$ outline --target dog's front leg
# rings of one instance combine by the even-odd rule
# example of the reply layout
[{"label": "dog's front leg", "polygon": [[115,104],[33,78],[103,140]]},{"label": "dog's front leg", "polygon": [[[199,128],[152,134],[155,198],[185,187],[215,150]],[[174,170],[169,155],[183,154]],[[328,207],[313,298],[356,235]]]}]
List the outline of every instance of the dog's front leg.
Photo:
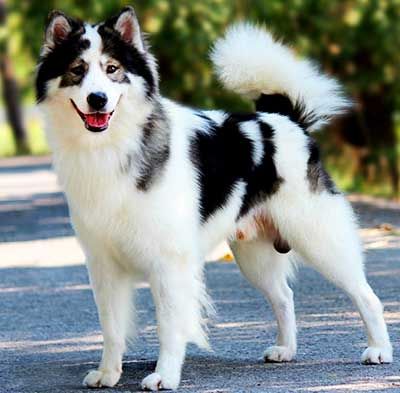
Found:
[{"label": "dog's front leg", "polygon": [[99,258],[88,258],[88,268],[103,334],[104,344],[102,359],[98,369],[90,371],[83,381],[84,385],[90,387],[112,387],[119,381],[122,371],[122,357],[125,350],[126,342],[126,338],[129,333],[133,323],[132,310],[132,284],[129,277],[121,271],[118,265],[112,259],[108,259],[103,256]]},{"label": "dog's front leg", "polygon": [[201,274],[195,269],[199,269],[199,264],[188,265],[186,261],[180,261],[176,263],[168,261],[158,271],[153,273],[150,282],[157,313],[158,327],[158,333],[160,344],[160,352],[155,372],[143,379],[142,384],[143,389],[155,391],[162,389],[176,389],[180,383],[181,371],[185,355],[186,345],[189,341],[194,342],[200,346],[207,347],[206,337],[202,328],[201,317],[201,307],[204,291]]}]

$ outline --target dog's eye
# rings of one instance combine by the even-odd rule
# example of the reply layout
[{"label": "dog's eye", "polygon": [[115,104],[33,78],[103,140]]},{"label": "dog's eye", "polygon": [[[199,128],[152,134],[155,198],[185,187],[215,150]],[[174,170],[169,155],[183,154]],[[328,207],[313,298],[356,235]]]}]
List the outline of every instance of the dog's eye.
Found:
[{"label": "dog's eye", "polygon": [[118,69],[118,67],[114,65],[108,65],[106,71],[109,74],[115,73]]},{"label": "dog's eye", "polygon": [[85,72],[85,67],[82,65],[77,65],[79,66],[72,67],[70,70],[74,75],[79,76],[83,75]]}]

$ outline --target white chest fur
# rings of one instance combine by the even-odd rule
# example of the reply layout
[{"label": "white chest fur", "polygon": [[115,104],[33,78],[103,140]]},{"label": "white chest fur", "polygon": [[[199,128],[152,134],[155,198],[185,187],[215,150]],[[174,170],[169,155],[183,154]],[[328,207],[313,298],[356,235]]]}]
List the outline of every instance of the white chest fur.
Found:
[{"label": "white chest fur", "polygon": [[197,208],[197,199],[194,184],[188,186],[188,182],[194,182],[194,176],[187,171],[181,163],[178,171],[174,157],[169,161],[158,181],[147,191],[137,190],[134,172],[124,171],[124,155],[121,151],[115,152],[109,150],[94,153],[83,152],[56,154],[55,166],[61,185],[67,196],[74,227],[86,252],[92,254],[94,249],[101,253],[109,254],[112,258],[117,259],[125,265],[140,270],[144,270],[160,258],[168,257],[170,253],[183,255],[192,251],[198,225]]}]

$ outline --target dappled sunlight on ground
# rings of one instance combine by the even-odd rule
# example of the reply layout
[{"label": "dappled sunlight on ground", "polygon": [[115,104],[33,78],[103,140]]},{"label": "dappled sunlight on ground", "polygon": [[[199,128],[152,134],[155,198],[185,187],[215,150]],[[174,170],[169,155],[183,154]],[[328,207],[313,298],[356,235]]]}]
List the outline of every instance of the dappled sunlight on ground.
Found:
[{"label": "dappled sunlight on ground", "polygon": [[11,287],[7,288],[7,287],[0,288],[0,294],[2,293],[21,292],[19,293],[26,292],[30,292],[34,293],[41,292],[53,292],[68,291],[87,290],[91,290],[90,285],[88,284],[81,284],[79,285],[68,285],[61,288],[53,288],[47,289],[39,286],[17,287]]},{"label": "dappled sunlight on ground", "polygon": [[366,249],[382,249],[393,248],[400,249],[400,229],[387,230],[375,228],[368,228],[360,230],[361,234]]},{"label": "dappled sunlight on ground", "polygon": [[0,268],[23,267],[42,267],[67,266],[83,264],[85,259],[81,248],[75,237],[70,236],[43,240],[35,240],[19,242],[14,242],[0,243],[0,253],[1,257],[0,264]]},{"label": "dappled sunlight on ground", "polygon": [[44,352],[54,353],[87,350],[100,350],[103,339],[101,334],[87,336],[47,340],[29,340],[5,342],[0,342],[0,350],[17,350],[22,348],[25,350],[31,350],[37,353]]},{"label": "dappled sunlight on ground", "polygon": [[348,384],[332,385],[327,385],[317,386],[306,388],[301,388],[297,391],[316,392],[332,392],[343,391],[350,392],[355,391],[359,392],[364,391],[373,391],[380,390],[393,389],[400,390],[400,376],[390,376],[386,377],[379,381],[356,381],[352,383]]},{"label": "dappled sunlight on ground", "polygon": [[51,159],[48,155],[43,157],[18,157],[6,159],[2,159],[0,163],[0,198],[7,198],[11,200],[15,197],[21,199],[25,197],[30,197],[36,193],[50,193],[59,192],[56,176],[50,167]]}]

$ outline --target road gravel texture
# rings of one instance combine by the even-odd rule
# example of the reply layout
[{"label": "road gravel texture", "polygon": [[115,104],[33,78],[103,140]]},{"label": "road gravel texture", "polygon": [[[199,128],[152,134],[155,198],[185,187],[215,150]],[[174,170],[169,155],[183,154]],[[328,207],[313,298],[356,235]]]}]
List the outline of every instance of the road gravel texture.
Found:
[{"label": "road gravel texture", "polygon": [[[207,284],[218,311],[217,319],[210,323],[210,336],[213,352],[202,351],[189,345],[179,392],[237,392],[400,392],[399,348],[400,328],[400,205],[381,200],[351,195],[351,200],[360,217],[362,235],[366,245],[366,268],[370,283],[385,305],[385,315],[394,346],[395,362],[390,365],[364,366],[358,361],[366,343],[366,339],[360,318],[345,295],[312,270],[302,267],[293,285],[298,324],[298,354],[295,361],[287,364],[264,364],[261,359],[262,352],[275,341],[276,326],[271,310],[260,294],[247,283],[234,263],[218,262],[208,263],[206,267]],[[47,158],[36,159],[20,158],[0,161],[0,392],[29,393],[88,392],[81,385],[85,373],[96,366],[101,356],[102,339],[95,307],[82,257],[68,221],[68,210],[63,196],[58,188]],[[119,384],[106,392],[137,392],[142,378],[154,369],[158,351],[154,310],[148,286],[142,285],[138,290],[137,304],[139,327],[137,340],[125,355],[123,375]]]}]

